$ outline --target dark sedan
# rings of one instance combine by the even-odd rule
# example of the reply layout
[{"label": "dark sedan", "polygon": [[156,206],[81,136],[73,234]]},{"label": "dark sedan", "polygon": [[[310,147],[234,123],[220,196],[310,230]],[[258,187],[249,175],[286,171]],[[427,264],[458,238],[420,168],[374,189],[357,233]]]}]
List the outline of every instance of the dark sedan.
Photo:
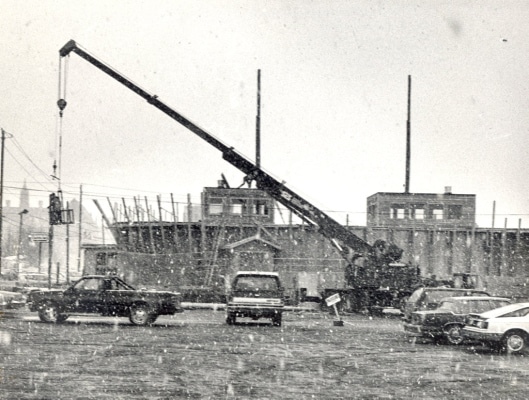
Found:
[{"label": "dark sedan", "polygon": [[452,344],[460,344],[464,340],[461,331],[469,314],[477,314],[507,305],[509,302],[509,298],[482,296],[465,296],[463,297],[453,297],[443,299],[437,309],[433,310],[417,311],[411,314],[411,322],[404,324],[404,330],[408,336],[431,338],[435,340],[443,339]]}]

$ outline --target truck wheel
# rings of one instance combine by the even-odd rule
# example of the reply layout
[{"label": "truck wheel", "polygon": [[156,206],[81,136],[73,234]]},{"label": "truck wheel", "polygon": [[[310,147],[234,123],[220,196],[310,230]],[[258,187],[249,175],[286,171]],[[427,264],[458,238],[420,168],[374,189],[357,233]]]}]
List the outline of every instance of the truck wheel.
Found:
[{"label": "truck wheel", "polygon": [[509,332],[504,336],[503,341],[503,348],[509,353],[514,353],[512,354],[520,353],[526,346],[528,338],[525,333],[518,331],[512,331],[514,332]]},{"label": "truck wheel", "polygon": [[130,312],[129,319],[132,324],[139,326],[144,326],[149,324],[153,322],[152,320],[153,314],[149,312],[149,307],[146,305],[135,305],[130,308]]},{"label": "truck wheel", "polygon": [[227,314],[226,323],[229,325],[234,325],[236,322],[236,317],[235,313],[229,313]]},{"label": "truck wheel", "polygon": [[279,313],[272,318],[272,322],[273,326],[277,326],[280,327],[282,323],[282,315],[283,314]]},{"label": "truck wheel", "polygon": [[60,323],[64,321],[68,318],[68,315],[60,313],[58,308],[55,304],[49,303],[45,303],[39,310],[38,314],[41,321],[49,323]]},{"label": "truck wheel", "polygon": [[449,326],[445,328],[444,333],[445,333],[445,337],[448,343],[454,345],[458,345],[462,343],[464,339],[462,335],[462,327],[463,326],[454,324]]}]

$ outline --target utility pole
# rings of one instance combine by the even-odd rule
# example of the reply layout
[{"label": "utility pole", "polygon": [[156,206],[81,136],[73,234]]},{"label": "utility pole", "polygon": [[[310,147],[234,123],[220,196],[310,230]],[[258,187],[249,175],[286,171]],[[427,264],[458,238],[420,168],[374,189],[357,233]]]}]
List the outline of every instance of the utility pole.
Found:
[{"label": "utility pole", "polygon": [[407,128],[406,151],[406,168],[405,189],[405,193],[408,194],[410,187],[410,169],[411,147],[411,124],[410,120],[411,114],[411,74],[408,77],[408,105],[407,124]]},{"label": "utility pole", "polygon": [[54,225],[50,223],[49,227],[48,248],[48,289],[51,289],[52,281],[51,283],[52,271],[52,265],[53,245],[53,238],[54,234],[53,227]]},{"label": "utility pole", "polygon": [[17,258],[16,256],[17,264],[16,272],[17,274],[17,279],[20,272],[20,252],[22,245],[22,233],[23,219],[23,215],[27,214],[28,210],[27,209],[23,209],[20,213],[19,211],[20,218],[19,229],[19,233],[17,251]]},{"label": "utility pole", "polygon": [[[70,237],[69,224],[67,224],[66,227],[66,282],[69,286],[70,281],[69,276],[69,272],[70,264],[69,266],[70,252]],[[69,209],[69,204],[67,201],[67,209]]]},{"label": "utility pole", "polygon": [[261,144],[260,130],[261,120],[260,112],[261,108],[261,72],[259,68],[257,78],[257,105],[256,128],[256,167],[260,169],[261,163],[261,154],[260,150]]},{"label": "utility pole", "polygon": [[79,222],[78,243],[78,249],[77,268],[77,272],[80,272],[81,268],[81,253],[82,233],[82,200],[83,194],[82,185],[80,185],[80,191],[79,212]]}]

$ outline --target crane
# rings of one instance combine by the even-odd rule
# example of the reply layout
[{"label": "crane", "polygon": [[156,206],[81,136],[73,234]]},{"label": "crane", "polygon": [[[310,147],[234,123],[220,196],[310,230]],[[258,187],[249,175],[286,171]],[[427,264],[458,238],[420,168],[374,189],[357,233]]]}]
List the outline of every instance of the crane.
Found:
[{"label": "crane", "polygon": [[[320,233],[326,237],[332,243],[347,262],[346,277],[347,285],[352,288],[364,290],[368,302],[374,302],[373,293],[381,287],[399,287],[405,285],[409,285],[409,281],[416,275],[416,269],[402,268],[402,264],[397,265],[402,255],[402,250],[395,245],[389,244],[383,240],[378,240],[371,245],[311,203],[292,190],[241,154],[192,122],[187,118],[160,100],[157,95],[152,94],[143,89],[119,72],[81,47],[75,40],[69,40],[59,51],[61,62],[73,52],[138,95],[152,105],[220,151],[224,159],[245,174],[244,182],[255,182],[257,188],[264,191],[270,196],[309,224],[317,227]],[[62,98],[57,101],[62,114],[67,102]]]}]

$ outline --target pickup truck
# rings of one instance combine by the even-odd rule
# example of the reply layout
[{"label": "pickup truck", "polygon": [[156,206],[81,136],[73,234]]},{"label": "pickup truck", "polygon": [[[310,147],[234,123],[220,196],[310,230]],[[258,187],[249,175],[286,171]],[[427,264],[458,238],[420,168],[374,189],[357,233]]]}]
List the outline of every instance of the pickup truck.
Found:
[{"label": "pickup truck", "polygon": [[226,320],[227,324],[232,325],[236,323],[237,317],[246,317],[256,320],[263,318],[271,318],[273,326],[281,326],[282,316],[284,307],[283,294],[283,288],[280,282],[278,272],[239,271],[236,275],[233,280],[227,300],[227,316]]},{"label": "pickup truck", "polygon": [[159,315],[172,315],[179,312],[183,312],[180,301],[180,294],[175,292],[146,290],[137,290],[117,276],[111,275],[86,275],[65,290],[57,289],[49,289],[33,290],[28,294],[27,303],[29,310],[38,312],[39,317],[43,322],[58,323],[65,321],[72,314],[96,314],[108,316],[128,317],[132,324],[141,326],[153,324]]}]

